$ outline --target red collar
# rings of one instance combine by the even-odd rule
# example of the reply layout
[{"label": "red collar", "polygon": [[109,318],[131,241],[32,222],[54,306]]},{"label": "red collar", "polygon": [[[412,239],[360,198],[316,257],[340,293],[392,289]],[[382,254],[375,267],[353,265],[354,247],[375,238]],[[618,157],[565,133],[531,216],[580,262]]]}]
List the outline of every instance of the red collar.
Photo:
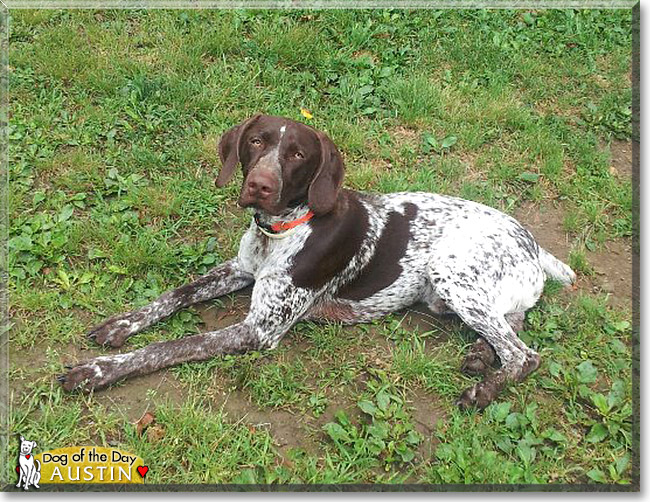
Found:
[{"label": "red collar", "polygon": [[268,236],[280,237],[284,236],[282,234],[312,219],[314,214],[310,209],[304,216],[292,221],[280,221],[271,225],[265,224],[260,221],[259,215],[255,212],[254,219],[259,229]]}]

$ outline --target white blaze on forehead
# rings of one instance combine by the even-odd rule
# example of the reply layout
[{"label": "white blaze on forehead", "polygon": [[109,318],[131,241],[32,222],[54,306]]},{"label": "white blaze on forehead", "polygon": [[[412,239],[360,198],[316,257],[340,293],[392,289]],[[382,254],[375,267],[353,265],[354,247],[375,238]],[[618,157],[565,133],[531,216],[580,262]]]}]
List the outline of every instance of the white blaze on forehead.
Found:
[{"label": "white blaze on forehead", "polygon": [[282,141],[284,135],[286,131],[286,124],[281,126],[279,130],[280,134],[276,147],[274,150],[276,159],[277,161],[279,151]]},{"label": "white blaze on forehead", "polygon": [[260,158],[254,169],[270,170],[276,175],[279,181],[279,187],[277,197],[277,201],[279,202],[283,188],[282,169],[280,163],[279,156],[280,146],[287,127],[286,124],[279,127],[279,138],[274,148],[264,155],[264,157]]},{"label": "white blaze on forehead", "polygon": [[274,148],[270,151],[260,160],[262,161],[271,161],[277,164],[279,159],[279,152],[282,140],[283,137],[286,131],[286,125],[284,125],[279,128],[280,135],[277,143]]},{"label": "white blaze on forehead", "polygon": [[279,162],[279,152],[282,140],[284,135],[286,131],[286,125],[282,125],[280,128],[280,136],[277,144],[275,148],[272,152],[273,156],[272,158],[274,162],[274,170],[277,175],[279,179],[279,187],[277,195],[277,204],[280,201],[283,188],[282,169]]}]

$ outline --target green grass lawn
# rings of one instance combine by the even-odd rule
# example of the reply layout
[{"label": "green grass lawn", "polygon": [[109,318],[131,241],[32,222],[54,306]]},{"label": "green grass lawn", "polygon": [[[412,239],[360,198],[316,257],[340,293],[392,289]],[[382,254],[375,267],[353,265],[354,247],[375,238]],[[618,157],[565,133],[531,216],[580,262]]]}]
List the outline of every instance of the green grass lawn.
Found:
[{"label": "green grass lawn", "polygon": [[[12,11],[10,43],[9,257],[11,332],[11,434],[38,440],[39,451],[79,444],[115,446],[144,458],[150,468],[148,483],[634,483],[635,475],[632,428],[631,291],[603,287],[614,259],[627,264],[631,254],[612,255],[612,245],[629,251],[632,233],[632,188],[628,168],[613,155],[631,139],[631,11],[615,11],[67,11]],[[482,412],[459,412],[454,399],[473,381],[459,372],[460,360],[475,335],[454,319],[398,313],[374,324],[351,327],[302,323],[291,330],[278,350],[185,365],[91,395],[64,394],[54,379],[65,364],[103,352],[86,339],[83,332],[109,315],[138,307],[232,256],[251,215],[236,208],[239,178],[223,190],[213,186],[219,167],[216,146],[221,132],[257,112],[288,116],[327,132],[345,155],[348,187],[372,191],[419,190],[441,192],[483,202],[513,214],[530,207],[558,233],[559,256],[579,271],[578,289],[568,292],[550,283],[540,303],[529,314],[523,339],[542,354],[542,368]],[[199,331],[206,316],[206,306],[181,312],[129,341],[125,350]],[[241,296],[214,301],[208,312],[242,316]],[[141,436],[134,423],[147,410],[156,420]],[[5,463],[5,479],[14,480],[14,463]],[[301,117],[301,106],[312,111],[312,120]],[[10,458],[18,454],[12,438]]]}]

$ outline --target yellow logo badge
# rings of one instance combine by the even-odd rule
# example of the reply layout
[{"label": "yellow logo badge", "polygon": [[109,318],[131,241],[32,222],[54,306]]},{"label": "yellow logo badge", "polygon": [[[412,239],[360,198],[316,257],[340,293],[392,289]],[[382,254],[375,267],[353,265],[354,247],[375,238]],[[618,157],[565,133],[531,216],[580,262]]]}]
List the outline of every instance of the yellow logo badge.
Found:
[{"label": "yellow logo badge", "polygon": [[128,483],[138,483],[142,484],[149,469],[140,457],[114,448],[94,446],[74,446],[51,450],[34,455],[34,460],[40,462],[40,482],[46,484],[52,483],[65,484]]}]

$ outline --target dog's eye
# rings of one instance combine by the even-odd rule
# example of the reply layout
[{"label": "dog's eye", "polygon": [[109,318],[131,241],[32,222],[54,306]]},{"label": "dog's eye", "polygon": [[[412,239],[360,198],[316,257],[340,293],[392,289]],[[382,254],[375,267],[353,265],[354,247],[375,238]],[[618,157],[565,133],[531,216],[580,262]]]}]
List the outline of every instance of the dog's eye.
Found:
[{"label": "dog's eye", "polygon": [[302,152],[299,151],[295,152],[294,155],[293,155],[295,159],[299,159],[300,160],[304,159],[304,156]]},{"label": "dog's eye", "polygon": [[254,146],[258,147],[262,145],[262,141],[260,138],[256,137],[255,137],[250,140],[250,143]]}]

